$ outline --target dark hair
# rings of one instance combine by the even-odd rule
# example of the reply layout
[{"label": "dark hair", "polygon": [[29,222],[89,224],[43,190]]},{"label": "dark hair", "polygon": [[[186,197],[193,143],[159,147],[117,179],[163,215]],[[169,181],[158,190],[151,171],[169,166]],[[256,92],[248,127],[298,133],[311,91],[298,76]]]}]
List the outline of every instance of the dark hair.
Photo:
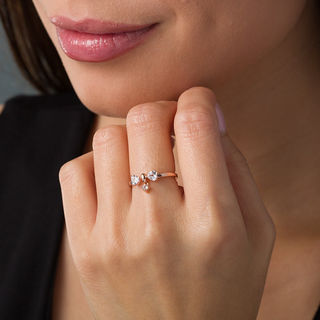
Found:
[{"label": "dark hair", "polygon": [[61,61],[56,49],[53,44],[46,31],[33,4],[32,0],[0,0],[0,17],[12,52],[15,60],[24,77],[37,89],[44,94],[50,94],[73,90],[71,83]]}]

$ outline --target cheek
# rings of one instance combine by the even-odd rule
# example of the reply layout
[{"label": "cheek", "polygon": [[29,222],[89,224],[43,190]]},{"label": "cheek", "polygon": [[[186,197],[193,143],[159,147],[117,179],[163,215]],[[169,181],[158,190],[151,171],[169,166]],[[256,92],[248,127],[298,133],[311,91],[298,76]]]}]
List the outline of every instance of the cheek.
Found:
[{"label": "cheek", "polygon": [[[281,44],[295,26],[301,15],[306,4],[306,0],[262,0],[258,1],[254,0],[245,0],[241,1],[229,0],[222,0],[216,5],[215,12],[215,26],[208,38],[208,42],[211,46],[208,50],[211,54],[212,63],[210,65],[207,81],[220,85],[225,83],[247,67],[262,59]],[[210,60],[210,55],[206,55]]]}]

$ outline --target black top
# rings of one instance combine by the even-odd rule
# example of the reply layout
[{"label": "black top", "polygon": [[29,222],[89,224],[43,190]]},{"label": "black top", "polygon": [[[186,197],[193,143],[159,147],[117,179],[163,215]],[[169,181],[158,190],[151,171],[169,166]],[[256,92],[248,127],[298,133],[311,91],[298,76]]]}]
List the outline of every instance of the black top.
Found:
[{"label": "black top", "polygon": [[0,116],[0,182],[0,320],[51,320],[54,278],[64,223],[64,218],[58,173],[61,166],[66,162],[81,155],[95,115],[82,105],[74,93],[70,92],[58,95],[38,96],[19,95],[6,101],[4,109]]},{"label": "black top", "polygon": [[[0,116],[0,182],[0,320],[50,320],[51,316],[54,280],[64,223],[62,200],[58,176],[59,169],[66,162],[81,155],[94,118],[94,113],[85,108],[73,91],[54,95],[31,96],[23,95],[16,96],[6,101],[4,110]],[[314,319],[320,320],[320,307]]]}]

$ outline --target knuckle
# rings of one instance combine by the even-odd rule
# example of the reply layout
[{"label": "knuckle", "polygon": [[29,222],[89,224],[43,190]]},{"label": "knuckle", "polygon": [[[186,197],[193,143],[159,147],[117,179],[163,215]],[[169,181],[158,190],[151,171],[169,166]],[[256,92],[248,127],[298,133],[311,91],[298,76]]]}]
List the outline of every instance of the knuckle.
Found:
[{"label": "knuckle", "polygon": [[194,105],[195,104],[188,106],[184,106],[184,109],[178,112],[175,117],[174,122],[175,132],[187,138],[194,138],[203,136],[207,136],[208,131],[212,131],[213,127],[213,122],[212,111],[206,106],[200,104]]},{"label": "knuckle", "polygon": [[154,102],[156,103],[146,103],[135,106],[128,111],[126,122],[128,128],[134,130],[141,130],[157,128],[161,127],[161,120],[162,116],[161,107],[160,103]]},{"label": "knuckle", "polygon": [[201,86],[197,86],[190,88],[185,91],[180,95],[179,100],[184,99],[188,99],[190,95],[192,97],[200,95],[203,96],[207,95],[213,97],[211,98],[215,99],[215,95],[213,91],[210,88]]},{"label": "knuckle", "polygon": [[207,227],[204,231],[203,229],[201,233],[198,237],[197,241],[198,245],[203,253],[203,256],[215,257],[232,252],[237,252],[242,249],[245,244],[247,243],[244,238],[240,234],[235,231],[231,229],[219,229],[218,231],[216,227],[212,226],[213,227]]},{"label": "knuckle", "polygon": [[124,128],[122,126],[118,125],[109,125],[105,127],[98,129],[95,133],[93,137],[93,147],[98,147],[98,146],[112,143],[118,140],[119,136],[121,136],[123,133]]},{"label": "knuckle", "polygon": [[81,177],[83,176],[84,169],[87,169],[88,165],[92,158],[92,152],[88,152],[88,153],[83,154],[67,162],[60,167],[58,174],[60,182],[61,183],[77,180]]},{"label": "knuckle", "polygon": [[74,158],[73,160],[69,161],[62,165],[60,169],[59,170],[59,178],[60,182],[66,182],[73,179],[73,177],[77,174],[78,166],[77,162]]}]

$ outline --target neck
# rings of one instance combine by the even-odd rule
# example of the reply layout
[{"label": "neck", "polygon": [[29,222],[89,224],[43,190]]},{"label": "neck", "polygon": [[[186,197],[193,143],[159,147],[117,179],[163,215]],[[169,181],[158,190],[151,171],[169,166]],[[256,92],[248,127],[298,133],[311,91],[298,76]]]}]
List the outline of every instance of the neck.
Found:
[{"label": "neck", "polygon": [[299,236],[312,238],[319,234],[320,222],[320,198],[318,194],[320,189],[320,132],[319,128],[320,120],[320,48],[318,44],[320,40],[320,30],[316,21],[317,10],[310,5],[306,9],[299,22],[283,42],[256,65],[252,66],[228,84],[220,88],[215,88],[218,100],[224,112],[230,135],[247,159],[260,191],[262,197],[277,227],[277,238],[286,239]]}]

